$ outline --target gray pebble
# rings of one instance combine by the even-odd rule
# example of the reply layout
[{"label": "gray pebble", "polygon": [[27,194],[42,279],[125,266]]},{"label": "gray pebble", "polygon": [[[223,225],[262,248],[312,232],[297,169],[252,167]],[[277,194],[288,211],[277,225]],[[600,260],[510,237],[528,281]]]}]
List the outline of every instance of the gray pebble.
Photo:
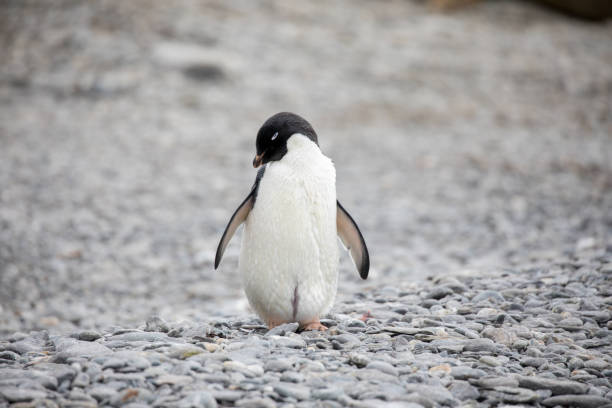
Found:
[{"label": "gray pebble", "polygon": [[550,389],[553,395],[568,394],[585,394],[588,390],[588,386],[579,382],[560,379],[556,379],[532,376],[517,376],[519,386],[535,390],[540,389]]},{"label": "gray pebble", "polygon": [[84,341],[94,341],[100,338],[101,338],[101,334],[95,331],[89,330],[85,330],[87,331],[82,331],[78,333],[78,339]]},{"label": "gray pebble", "polygon": [[282,372],[284,371],[293,369],[293,365],[289,360],[283,359],[285,360],[271,360],[267,361],[264,367],[264,371]]},{"label": "gray pebble", "polygon": [[297,349],[301,349],[306,347],[306,343],[301,337],[295,338],[280,336],[272,335],[270,337],[273,343],[276,347],[289,348]]},{"label": "gray pebble", "polygon": [[235,407],[258,408],[274,408],[278,405],[271,399],[267,398],[245,398],[235,402]]},{"label": "gray pebble", "polygon": [[213,396],[217,401],[224,402],[235,402],[241,399],[244,395],[243,391],[231,390],[213,390],[215,391],[210,391]]},{"label": "gray pebble", "polygon": [[76,340],[76,339],[64,337],[65,338],[59,338],[53,339],[57,353],[53,360],[59,363],[64,362],[70,358],[77,357],[84,357],[89,358],[109,354],[113,352],[107,347],[101,344],[94,342]]},{"label": "gray pebble", "polygon": [[451,368],[451,374],[455,379],[460,380],[466,380],[472,378],[477,379],[486,376],[486,372],[482,370],[478,369],[474,369],[470,367],[466,366],[455,366]]},{"label": "gray pebble", "polygon": [[266,336],[283,336],[287,333],[294,333],[298,330],[299,326],[299,324],[295,322],[291,323],[288,323],[277,326],[269,330],[266,334]]},{"label": "gray pebble", "polygon": [[441,386],[433,386],[421,384],[406,384],[406,390],[410,393],[416,393],[419,395],[423,395],[439,404],[446,405],[451,405],[455,403],[454,398],[450,391],[445,388]]},{"label": "gray pebble", "polygon": [[366,366],[370,363],[370,359],[364,354],[356,353],[352,353],[350,354],[349,355],[349,363],[361,368]]},{"label": "gray pebble", "polygon": [[184,408],[199,408],[201,407],[206,408],[216,408],[218,405],[216,400],[210,392],[204,391],[198,391],[194,392],[188,393],[188,395],[179,402],[179,407]]},{"label": "gray pebble", "polygon": [[279,379],[283,382],[299,383],[304,381],[304,376],[300,373],[293,371],[284,371]]},{"label": "gray pebble", "polygon": [[79,373],[74,379],[72,383],[73,388],[74,387],[86,387],[88,386],[90,382],[90,378],[88,374],[86,373]]},{"label": "gray pebble", "polygon": [[386,362],[382,361],[373,361],[367,364],[366,368],[370,369],[374,369],[393,376],[398,376],[398,370],[392,365]]},{"label": "gray pebble", "polygon": [[0,387],[0,395],[5,399],[10,402],[21,402],[35,400],[45,398],[47,394],[45,391],[30,389],[14,387],[13,385],[8,387]]},{"label": "gray pebble", "polygon": [[495,344],[492,340],[488,339],[480,338],[482,339],[470,339],[465,341],[464,346],[464,351],[477,352],[485,352],[490,353],[494,352],[496,348]]},{"label": "gray pebble", "polygon": [[152,316],[146,320],[145,327],[144,331],[151,332],[161,332],[166,333],[170,330],[168,324],[162,319],[158,316]]},{"label": "gray pebble", "polygon": [[453,290],[447,286],[437,286],[430,291],[428,296],[429,298],[438,300],[450,295],[454,294]]},{"label": "gray pebble", "polygon": [[527,403],[536,401],[539,399],[539,395],[535,392],[531,390],[523,388],[517,387],[512,387],[500,386],[494,388],[494,392],[493,395],[500,399],[504,402],[513,403]]},{"label": "gray pebble", "polygon": [[95,398],[99,402],[106,401],[110,401],[111,398],[117,394],[118,390],[110,386],[106,385],[95,385],[94,387],[88,390],[88,394]]},{"label": "gray pebble", "polygon": [[519,383],[518,379],[513,376],[507,377],[490,377],[482,378],[475,380],[470,380],[470,383],[477,385],[480,387],[488,389],[493,389],[497,387],[503,386],[508,387],[518,387]]},{"label": "gray pebble", "polygon": [[332,387],[328,388],[317,389],[312,391],[312,398],[322,400],[339,400],[345,395],[343,389],[340,387]]},{"label": "gray pebble", "polygon": [[275,392],[284,397],[289,397],[294,398],[297,400],[308,400],[310,397],[310,389],[304,386],[291,383],[281,382],[273,386]]},{"label": "gray pebble", "polygon": [[581,408],[595,408],[610,405],[610,400],[603,397],[591,395],[561,395],[555,396],[542,400],[541,404],[545,406],[567,406]]},{"label": "gray pebble", "polygon": [[465,381],[455,381],[450,385],[449,390],[454,397],[455,398],[461,401],[470,400],[475,400],[479,398],[480,394],[477,388],[471,385]]}]

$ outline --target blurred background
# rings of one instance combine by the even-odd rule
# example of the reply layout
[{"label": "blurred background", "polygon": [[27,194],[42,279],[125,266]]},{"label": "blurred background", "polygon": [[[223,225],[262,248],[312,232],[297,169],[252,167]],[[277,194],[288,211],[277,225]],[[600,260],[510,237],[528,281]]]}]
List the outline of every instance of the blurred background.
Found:
[{"label": "blurred background", "polygon": [[42,328],[56,331],[141,323],[152,313],[172,321],[249,313],[236,268],[240,240],[234,239],[219,270],[212,269],[215,248],[230,215],[249,191],[256,172],[251,166],[256,132],[265,119],[278,111],[294,111],[309,120],[319,134],[321,149],[336,163],[338,197],[361,226],[373,259],[370,279],[361,282],[347,255],[343,255],[339,300],[376,287],[400,287],[441,275],[500,273],[527,265],[551,267],[569,257],[609,257],[612,253],[612,25],[605,1],[577,2],[604,6],[600,11],[580,12],[549,0],[562,9],[514,0],[467,1],[363,0],[315,1],[180,0],[176,1],[51,1],[3,0],[0,7],[0,334]]}]

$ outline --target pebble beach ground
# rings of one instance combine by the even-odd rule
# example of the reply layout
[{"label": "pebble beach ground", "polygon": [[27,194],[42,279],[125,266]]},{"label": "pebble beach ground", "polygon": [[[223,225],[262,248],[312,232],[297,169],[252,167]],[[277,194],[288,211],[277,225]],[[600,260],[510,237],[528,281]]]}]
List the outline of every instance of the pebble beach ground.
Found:
[{"label": "pebble beach ground", "polygon": [[[0,406],[209,406],[545,406],[601,407],[611,404],[612,219],[612,24],[575,21],[525,1],[485,1],[450,14],[429,11],[422,1],[256,2],[231,1],[123,2],[66,2],[4,1],[0,8]],[[322,150],[336,162],[339,199],[359,223],[373,257],[370,278],[361,282],[347,256],[343,256],[338,298],[322,333],[299,333],[293,324],[268,332],[247,307],[237,274],[238,240],[229,247],[219,271],[212,270],[215,247],[229,217],[247,193],[256,174],[251,166],[256,130],[268,116],[284,109],[304,115],[317,129]]]}]

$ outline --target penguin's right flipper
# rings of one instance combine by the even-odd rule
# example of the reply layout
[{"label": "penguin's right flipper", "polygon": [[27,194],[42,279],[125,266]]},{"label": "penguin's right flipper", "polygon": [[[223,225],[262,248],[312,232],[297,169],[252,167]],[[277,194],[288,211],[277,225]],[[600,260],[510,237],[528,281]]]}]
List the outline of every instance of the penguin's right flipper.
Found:
[{"label": "penguin's right flipper", "polygon": [[214,267],[216,270],[220,263],[226,248],[238,227],[246,220],[254,204],[256,191],[254,188],[242,203],[241,203],[232,216],[222,236],[217,248],[215,259]]},{"label": "penguin's right flipper", "polygon": [[222,236],[217,248],[214,267],[216,270],[220,263],[226,248],[238,227],[246,220],[255,203],[256,200],[260,182],[265,172],[266,166],[262,166],[258,172],[255,181],[249,194],[236,210],[232,216]]}]

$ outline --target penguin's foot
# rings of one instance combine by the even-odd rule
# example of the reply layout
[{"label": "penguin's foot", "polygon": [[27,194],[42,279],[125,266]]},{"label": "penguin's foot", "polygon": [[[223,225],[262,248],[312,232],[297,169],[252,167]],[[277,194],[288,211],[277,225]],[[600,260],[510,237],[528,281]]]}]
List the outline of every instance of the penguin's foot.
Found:
[{"label": "penguin's foot", "polygon": [[287,321],[281,320],[268,320],[267,323],[268,328],[271,329],[273,328],[281,325],[287,323]]},{"label": "penguin's foot", "polygon": [[326,331],[327,327],[320,323],[319,319],[317,318],[316,320],[303,324],[303,330],[308,331]]}]

